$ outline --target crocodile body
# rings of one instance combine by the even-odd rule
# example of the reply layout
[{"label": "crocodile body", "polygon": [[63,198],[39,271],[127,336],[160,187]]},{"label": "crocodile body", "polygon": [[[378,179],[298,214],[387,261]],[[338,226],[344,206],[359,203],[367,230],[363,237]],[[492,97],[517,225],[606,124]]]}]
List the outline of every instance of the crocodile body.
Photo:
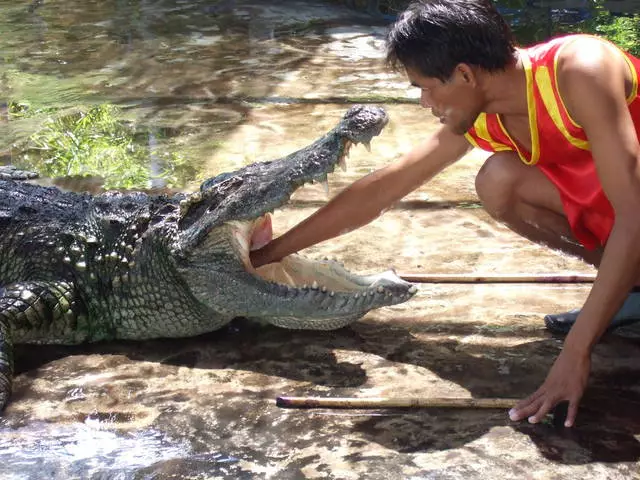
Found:
[{"label": "crocodile body", "polygon": [[[257,318],[288,329],[335,329],[355,321],[371,309],[407,301],[416,291],[415,287],[389,272],[367,276],[353,274],[334,261],[312,261],[294,254],[268,270],[270,275],[252,268],[249,259],[250,242],[264,215],[286,203],[295,189],[308,182],[325,180],[353,143],[367,143],[382,130],[388,119],[380,107],[354,106],[347,113],[336,127],[311,145],[276,161],[257,163],[204,181],[198,192],[172,196],[109,192],[95,196],[62,191],[0,176],[0,408],[4,407],[10,396],[13,371],[12,344],[75,344],[105,340],[192,336],[216,330],[237,316]],[[278,281],[278,268],[286,272],[287,281]]]}]

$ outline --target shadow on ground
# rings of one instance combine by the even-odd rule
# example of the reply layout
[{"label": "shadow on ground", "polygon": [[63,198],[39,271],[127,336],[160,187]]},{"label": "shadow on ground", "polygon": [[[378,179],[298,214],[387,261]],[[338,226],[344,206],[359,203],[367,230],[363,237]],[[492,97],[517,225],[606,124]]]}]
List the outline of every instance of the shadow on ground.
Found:
[{"label": "shadow on ground", "polygon": [[[429,330],[438,331],[438,339],[422,340],[419,326],[415,332],[375,321],[364,321],[347,328],[331,332],[293,332],[255,324],[239,319],[221,331],[194,338],[125,343],[98,344],[86,347],[17,346],[16,363],[23,380],[16,389],[12,402],[19,402],[34,395],[29,380],[41,377],[44,368],[50,377],[95,373],[95,367],[68,372],[68,366],[82,362],[57,362],[66,356],[91,355],[125,357],[124,363],[155,362],[170,370],[182,368],[226,372],[217,381],[231,381],[238,372],[246,372],[246,384],[224,394],[212,408],[220,418],[242,418],[242,404],[269,401],[270,405],[249,423],[242,425],[232,422],[235,427],[259,434],[262,422],[272,422],[271,434],[292,439],[303,437],[310,431],[327,432],[323,422],[334,424],[331,431],[352,430],[363,439],[399,453],[411,453],[454,450],[469,445],[486,435],[503,435],[506,427],[526,435],[546,460],[570,465],[597,462],[636,462],[640,457],[640,444],[634,437],[640,433],[640,398],[637,369],[616,365],[615,358],[622,353],[637,354],[639,340],[609,335],[595,352],[605,366],[593,372],[591,386],[583,400],[577,428],[557,430],[549,420],[539,425],[509,422],[505,411],[494,410],[451,410],[443,409],[358,411],[359,416],[350,415],[348,411],[286,411],[286,421],[276,421],[284,412],[273,407],[272,401],[276,395],[301,395],[353,396],[380,383],[369,377],[396,379],[401,385],[403,376],[414,377],[420,371],[436,376],[424,385],[415,384],[416,391],[428,396],[435,382],[451,384],[468,392],[474,397],[523,397],[538,387],[559,350],[559,341],[551,337],[528,341],[509,347],[487,344],[466,344],[458,340],[477,331],[476,323],[453,324],[429,322]],[[181,401],[181,394],[167,385],[164,391],[145,391],[145,402],[158,403]],[[267,378],[285,379],[291,391],[276,391]],[[107,407],[105,413],[95,412],[96,418],[114,418],[114,410]],[[401,386],[387,385],[387,395],[401,395]],[[144,376],[137,380],[143,390],[146,381]],[[509,333],[494,332],[494,340]],[[361,452],[353,452],[350,460],[357,460]]]}]

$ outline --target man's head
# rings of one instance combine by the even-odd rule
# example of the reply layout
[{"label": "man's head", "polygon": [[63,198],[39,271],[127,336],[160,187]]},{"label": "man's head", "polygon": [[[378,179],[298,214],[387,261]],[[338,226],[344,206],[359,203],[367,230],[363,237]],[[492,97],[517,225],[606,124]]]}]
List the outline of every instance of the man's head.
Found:
[{"label": "man's head", "polygon": [[412,3],[399,17],[390,30],[387,39],[387,62],[394,68],[404,67],[412,84],[422,89],[421,105],[428,108],[455,132],[462,133],[469,129],[482,108],[482,100],[479,95],[477,73],[482,72],[493,73],[503,70],[514,61],[515,46],[512,34],[508,26],[489,0],[419,0]]}]

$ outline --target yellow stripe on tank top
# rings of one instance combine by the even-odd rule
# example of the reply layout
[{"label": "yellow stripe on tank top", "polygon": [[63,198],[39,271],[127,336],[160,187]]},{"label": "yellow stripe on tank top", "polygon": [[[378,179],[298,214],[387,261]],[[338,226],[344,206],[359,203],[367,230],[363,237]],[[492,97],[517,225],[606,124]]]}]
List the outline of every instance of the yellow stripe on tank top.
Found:
[{"label": "yellow stripe on tank top", "polygon": [[632,88],[630,93],[626,100],[629,105],[635,99],[638,94],[638,80],[637,73],[631,61],[628,56],[623,53],[622,54],[626,62],[629,67],[632,77]]},{"label": "yellow stripe on tank top", "polygon": [[518,153],[525,164],[534,165],[538,162],[540,154],[539,141],[539,134],[537,124],[537,119],[536,104],[534,95],[532,73],[532,66],[531,61],[527,54],[523,54],[521,57],[523,65],[525,71],[527,96],[528,116],[531,141],[531,145],[530,160],[527,162],[524,154],[518,149]]},{"label": "yellow stripe on tank top", "polygon": [[480,113],[474,124],[474,127],[479,138],[489,143],[493,151],[498,152],[498,151],[513,150],[509,146],[499,142],[495,141],[491,136],[488,130],[487,121],[487,117],[486,113]]},{"label": "yellow stripe on tank top", "polygon": [[540,154],[539,143],[539,135],[537,127],[537,121],[536,106],[533,88],[532,69],[532,64],[525,50],[519,51],[525,73],[526,81],[526,87],[529,130],[531,139],[531,150],[530,154],[522,149],[513,139],[502,122],[500,116],[497,116],[498,123],[503,133],[513,144],[522,162],[527,165],[534,165],[538,162]]},{"label": "yellow stripe on tank top", "polygon": [[557,100],[553,90],[549,69],[545,66],[540,66],[535,73],[535,80],[547,112],[552,119],[556,127],[571,144],[576,147],[583,150],[589,150],[589,145],[588,141],[574,137],[568,130],[562,118]]},{"label": "yellow stripe on tank top", "polygon": [[479,146],[476,140],[473,136],[473,135],[468,132],[467,131],[464,135],[467,140],[473,147],[482,149],[483,148]]}]

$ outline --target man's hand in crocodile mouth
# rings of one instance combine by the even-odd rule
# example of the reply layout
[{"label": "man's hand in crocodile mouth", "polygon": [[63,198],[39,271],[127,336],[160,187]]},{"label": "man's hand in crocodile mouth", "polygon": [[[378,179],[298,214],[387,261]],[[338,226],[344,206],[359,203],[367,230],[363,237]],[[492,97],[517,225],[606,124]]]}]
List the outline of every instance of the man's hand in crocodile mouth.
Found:
[{"label": "man's hand in crocodile mouth", "polygon": [[[267,263],[258,257],[254,257],[255,253],[270,243],[273,239],[273,232],[271,214],[267,213],[253,222],[251,237],[249,243],[251,255],[251,261],[253,265],[259,267]],[[346,160],[354,143],[346,140],[343,152],[338,163],[343,172],[347,170],[347,165]],[[329,193],[329,187],[326,178],[322,183],[324,189],[327,194]],[[363,144],[368,151],[371,151],[370,141]]]},{"label": "man's hand in crocodile mouth", "polygon": [[[273,240],[273,230],[271,214],[267,213],[255,220],[254,220],[250,228],[249,241],[249,268],[254,268],[258,269],[265,265],[276,262],[281,262],[284,257],[297,252],[289,252],[285,255],[274,255],[273,245],[270,245]],[[347,140],[343,140],[343,149],[337,163],[343,172],[347,170],[347,159],[354,144],[354,142]],[[329,190],[328,182],[326,178],[321,183],[328,196]],[[367,151],[371,152],[370,140],[363,143]],[[285,235],[289,234],[288,231]]]},{"label": "man's hand in crocodile mouth", "polygon": [[273,240],[273,232],[271,214],[267,213],[253,223],[253,231],[252,231],[249,243],[249,248],[251,252],[262,248]]}]

